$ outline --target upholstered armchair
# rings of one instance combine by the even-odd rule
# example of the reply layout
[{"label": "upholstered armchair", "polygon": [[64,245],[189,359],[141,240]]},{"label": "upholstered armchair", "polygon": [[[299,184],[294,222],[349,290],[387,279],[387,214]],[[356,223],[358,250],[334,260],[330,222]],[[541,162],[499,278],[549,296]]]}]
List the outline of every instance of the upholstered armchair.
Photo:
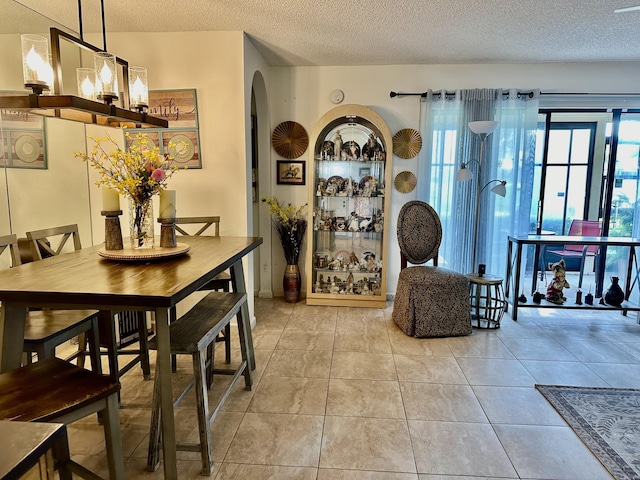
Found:
[{"label": "upholstered armchair", "polygon": [[[437,266],[438,251],[442,238],[442,229],[439,217],[431,206],[422,201],[410,201],[402,207],[398,217],[397,236],[401,254],[401,269],[398,280],[393,311],[393,320],[406,335],[418,337],[441,337],[467,335],[472,332],[469,302],[469,281],[465,275]],[[422,265],[433,259],[433,266]]]}]

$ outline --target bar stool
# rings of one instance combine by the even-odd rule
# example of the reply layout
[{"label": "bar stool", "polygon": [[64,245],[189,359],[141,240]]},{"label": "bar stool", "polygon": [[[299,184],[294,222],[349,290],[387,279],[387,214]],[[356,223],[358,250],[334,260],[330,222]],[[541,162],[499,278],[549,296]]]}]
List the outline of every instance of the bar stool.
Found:
[{"label": "bar stool", "polygon": [[[120,427],[118,397],[120,384],[109,377],[87,370],[55,357],[53,357],[0,374],[0,420],[32,422],[48,422],[68,424],[95,413],[101,414],[105,437],[110,480],[124,480],[124,460]],[[84,479],[95,479],[99,477],[74,461],[67,461],[67,468]]]},{"label": "bar stool", "polygon": [[0,479],[7,480],[20,478],[37,467],[38,465],[41,479],[55,480],[53,456],[54,449],[60,480],[72,480],[72,474],[68,469],[69,453],[67,430],[65,424],[55,424],[35,422],[22,422],[0,421],[0,449],[3,453],[0,457]]},{"label": "bar stool", "polygon": [[470,282],[470,305],[472,326],[485,329],[499,328],[507,304],[504,296],[503,287],[503,279],[494,275],[486,274],[480,276],[476,273],[470,273],[466,275]]},{"label": "bar stool", "polygon": [[[196,391],[199,437],[199,444],[177,444],[176,449],[182,451],[200,451],[202,463],[202,474],[208,476],[213,472],[213,458],[210,428],[221,407],[239,378],[244,375],[246,388],[250,390],[252,386],[252,378],[251,369],[248,364],[249,350],[246,328],[250,328],[239,315],[238,320],[238,329],[241,347],[242,361],[236,370],[213,370],[214,373],[231,374],[234,378],[210,414],[207,391],[209,363],[213,364],[213,357],[207,358],[208,348],[213,345],[217,336],[229,323],[246,301],[246,293],[211,292],[184,315],[170,325],[170,342],[171,354],[188,354],[192,356],[194,377],[174,403],[175,407],[195,385]],[[160,465],[161,434],[160,425],[161,412],[160,405],[160,384],[157,373],[155,378],[149,441],[148,462],[147,467],[148,471],[155,471]],[[158,349],[155,336],[148,345],[152,349]]]}]

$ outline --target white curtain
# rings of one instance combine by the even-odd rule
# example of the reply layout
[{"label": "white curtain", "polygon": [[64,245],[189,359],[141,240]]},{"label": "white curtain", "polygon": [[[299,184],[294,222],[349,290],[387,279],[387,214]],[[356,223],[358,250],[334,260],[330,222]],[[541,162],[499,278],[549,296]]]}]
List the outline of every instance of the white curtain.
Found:
[{"label": "white curtain", "polygon": [[[476,263],[486,263],[488,272],[502,277],[506,268],[507,234],[525,234],[535,228],[535,218],[531,218],[534,178],[534,167],[539,91],[520,93],[516,90],[488,89],[475,89],[450,92],[428,92],[421,104],[421,119],[420,128],[425,146],[420,153],[418,172],[419,177],[418,198],[432,205],[439,215],[443,226],[443,240],[440,249],[440,265],[464,273],[477,271],[477,265],[472,267],[476,189],[484,186],[492,179],[506,180],[507,194],[505,199],[490,192],[492,184],[481,193],[480,200]],[[469,130],[468,123],[480,120],[495,120],[499,122],[498,129],[486,138],[482,169],[478,171],[480,144],[480,137]],[[471,182],[456,182],[456,174],[462,163],[471,162],[468,168],[474,173]]]}]

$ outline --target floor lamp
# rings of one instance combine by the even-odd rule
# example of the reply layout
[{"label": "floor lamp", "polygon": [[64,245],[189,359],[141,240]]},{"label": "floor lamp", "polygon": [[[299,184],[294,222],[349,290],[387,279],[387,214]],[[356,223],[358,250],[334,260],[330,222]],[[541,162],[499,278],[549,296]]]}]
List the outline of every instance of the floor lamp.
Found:
[{"label": "floor lamp", "polygon": [[[506,197],[506,181],[502,180],[494,179],[489,181],[481,188],[476,188],[475,216],[474,220],[473,241],[473,247],[472,268],[475,272],[476,266],[479,221],[479,211],[481,194],[488,186],[493,185],[490,191],[502,197]],[[481,178],[481,174],[484,157],[484,146],[486,138],[497,129],[499,122],[495,121],[475,121],[468,124],[471,131],[480,136],[480,153],[478,163],[478,178]],[[471,161],[462,164],[456,175],[456,181],[470,181],[474,176],[468,166]],[[477,271],[478,275],[482,276],[485,272]]]}]

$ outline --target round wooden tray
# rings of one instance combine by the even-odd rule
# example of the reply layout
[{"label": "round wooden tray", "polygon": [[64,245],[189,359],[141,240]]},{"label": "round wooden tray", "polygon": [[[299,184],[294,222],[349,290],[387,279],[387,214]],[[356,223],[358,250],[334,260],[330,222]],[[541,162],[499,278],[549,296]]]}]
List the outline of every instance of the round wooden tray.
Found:
[{"label": "round wooden tray", "polygon": [[106,250],[104,247],[98,250],[98,255],[111,260],[126,261],[138,261],[159,260],[171,258],[186,254],[190,249],[189,245],[181,243],[177,243],[177,246],[172,248],[158,247],[151,249],[134,250],[129,246],[124,247],[123,250]]}]

